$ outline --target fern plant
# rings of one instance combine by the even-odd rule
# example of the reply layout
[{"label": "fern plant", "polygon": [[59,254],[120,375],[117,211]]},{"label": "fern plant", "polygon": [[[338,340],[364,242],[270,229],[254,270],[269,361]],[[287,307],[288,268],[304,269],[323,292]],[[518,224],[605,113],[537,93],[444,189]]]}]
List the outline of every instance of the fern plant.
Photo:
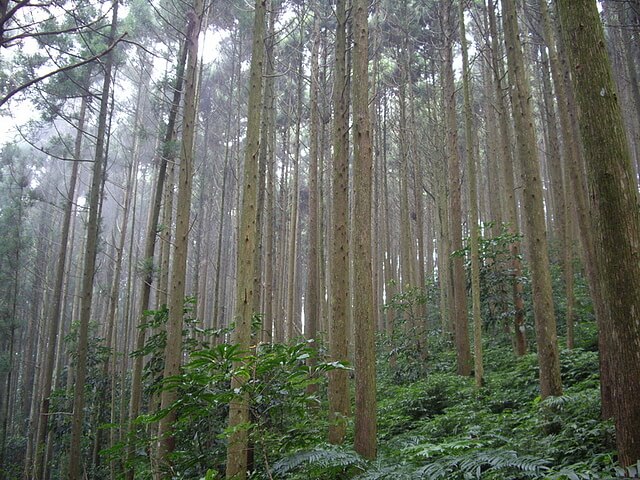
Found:
[{"label": "fern plant", "polygon": [[367,465],[367,461],[353,451],[340,447],[329,445],[321,445],[311,450],[298,452],[283,458],[274,464],[271,472],[274,478],[291,478],[292,473],[302,471],[307,474],[306,478],[316,478],[329,479],[334,478],[348,471],[352,473],[358,473],[366,471]]},{"label": "fern plant", "polygon": [[417,470],[418,477],[431,480],[460,478],[467,479],[541,478],[549,469],[547,460],[525,455],[520,455],[515,451],[499,449],[495,450],[473,451],[459,455],[443,457]]}]

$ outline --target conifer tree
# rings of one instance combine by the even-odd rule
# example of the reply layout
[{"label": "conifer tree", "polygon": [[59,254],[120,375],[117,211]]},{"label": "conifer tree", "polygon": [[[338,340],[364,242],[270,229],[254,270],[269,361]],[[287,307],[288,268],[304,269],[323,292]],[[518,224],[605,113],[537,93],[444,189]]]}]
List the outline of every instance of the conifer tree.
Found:
[{"label": "conifer tree", "polygon": [[595,0],[558,0],[558,6],[565,44],[571,61],[573,82],[579,109],[578,120],[584,147],[596,241],[596,261],[608,322],[598,326],[611,331],[600,349],[610,353],[606,378],[611,385],[602,385],[611,389],[618,449],[621,465],[633,465],[640,459],[640,334],[640,264],[637,259],[640,246],[640,213],[638,196],[627,138],[617,93],[605,44],[603,29]]}]

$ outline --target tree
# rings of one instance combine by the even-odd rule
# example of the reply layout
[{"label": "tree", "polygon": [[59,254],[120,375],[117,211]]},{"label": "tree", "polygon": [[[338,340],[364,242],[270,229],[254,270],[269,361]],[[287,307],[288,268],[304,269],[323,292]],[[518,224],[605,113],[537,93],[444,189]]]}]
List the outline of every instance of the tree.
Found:
[{"label": "tree", "polygon": [[620,106],[605,45],[603,30],[595,0],[558,0],[558,6],[565,44],[572,66],[571,72],[579,110],[578,118],[586,159],[592,212],[595,217],[593,224],[596,236],[596,255],[599,277],[609,322],[599,327],[612,330],[607,337],[608,342],[599,348],[611,352],[608,377],[611,385],[618,448],[621,465],[631,465],[640,459],[640,331],[640,265],[637,258],[640,244],[640,211],[638,207],[638,195]]},{"label": "tree", "polygon": [[[444,91],[446,108],[448,172],[450,215],[451,251],[462,251],[462,217],[461,194],[462,186],[460,170],[460,155],[458,149],[458,142],[455,93],[453,66],[453,40],[454,24],[451,17],[452,2],[442,2],[443,18],[443,34],[446,38],[444,61],[443,63]],[[471,356],[468,333],[466,288],[463,259],[460,255],[452,255],[450,261],[452,275],[453,295],[451,306],[451,311],[454,317],[453,322],[457,361],[457,371],[459,375],[469,376],[471,372]]]},{"label": "tree", "polygon": [[542,397],[562,395],[562,391],[555,315],[553,301],[541,182],[536,135],[530,101],[531,95],[525,69],[514,0],[502,0],[503,16],[503,23],[507,53],[517,148],[517,152],[522,171],[524,207],[526,231],[529,241],[529,251],[532,281],[533,302],[540,373],[540,385]]},{"label": "tree", "polygon": [[[74,394],[71,443],[69,450],[69,479],[74,480],[80,480],[83,475],[81,471],[82,463],[81,445],[84,417],[85,395],[85,384],[87,368],[89,322],[91,317],[92,310],[93,286],[96,264],[100,218],[99,214],[104,182],[106,157],[107,125],[108,115],[110,108],[110,99],[113,65],[114,61],[113,55],[109,54],[106,59],[101,97],[95,153],[92,175],[91,188],[88,201],[89,207],[82,285],[82,298],[79,329],[78,334],[76,364],[76,374]],[[114,39],[117,26],[118,14],[118,0],[114,0],[109,38]]]},{"label": "tree", "polygon": [[463,89],[464,97],[466,157],[469,182],[469,213],[471,225],[469,245],[471,261],[471,279],[472,311],[474,330],[474,374],[477,386],[481,387],[483,383],[482,321],[480,311],[480,275],[479,244],[480,232],[478,206],[478,193],[475,151],[474,145],[475,141],[474,135],[471,90],[471,75],[468,54],[464,13],[465,9],[464,4],[466,0],[459,0],[459,24],[462,49],[463,71]]},{"label": "tree", "polygon": [[4,282],[0,290],[3,300],[0,306],[0,327],[2,334],[2,367],[0,371],[3,377],[0,384],[3,390],[0,400],[0,417],[2,424],[0,432],[0,467],[4,470],[7,466],[7,440],[15,422],[15,402],[16,396],[12,394],[17,385],[17,369],[16,354],[20,346],[20,338],[19,329],[20,325],[19,312],[21,285],[24,281],[21,272],[27,248],[26,236],[24,232],[27,207],[27,193],[30,181],[27,163],[20,149],[14,145],[9,145],[1,151],[2,164],[8,168],[0,170],[0,180],[7,191],[0,208],[0,229],[3,233],[0,251],[0,277]]},{"label": "tree", "polygon": [[368,92],[368,0],[355,0],[353,4],[354,20],[353,87],[354,147],[354,225],[353,229],[354,255],[354,302],[353,317],[355,332],[355,450],[366,458],[372,459],[376,457],[376,421],[375,318],[373,312],[374,308],[371,230],[372,175],[373,163]]},{"label": "tree", "polygon": [[[320,156],[319,141],[320,120],[319,99],[319,52],[321,40],[320,35],[320,12],[317,4],[313,16],[313,44],[311,54],[310,130],[309,149],[309,202],[308,269],[305,312],[305,338],[315,343],[318,330],[320,315],[320,251],[321,247],[320,222],[320,210],[318,190],[318,161]],[[317,384],[309,387],[309,393],[317,392]],[[310,362],[316,361],[310,358]]]},{"label": "tree", "polygon": [[[509,110],[503,91],[504,68],[501,60],[502,52],[500,46],[497,22],[493,0],[484,7],[488,10],[489,27],[491,38],[491,51],[490,51],[496,102],[499,139],[499,152],[502,163],[499,177],[504,193],[504,204],[510,234],[515,236],[519,235],[516,194],[515,190],[513,156],[511,150],[511,136],[508,122]],[[520,242],[513,242],[510,249],[511,250],[513,277],[513,300],[515,312],[513,325],[514,329],[514,349],[519,357],[527,352],[524,304],[523,300],[522,269],[520,258]]]},{"label": "tree", "polygon": [[[247,133],[244,161],[244,179],[241,216],[238,228],[237,270],[236,281],[236,302],[234,340],[246,356],[250,351],[252,321],[255,313],[254,308],[254,280],[258,229],[257,220],[257,205],[260,144],[259,146],[262,104],[262,75],[265,47],[264,42],[265,30],[266,0],[256,0],[255,5],[252,52],[250,74]],[[242,393],[229,403],[229,424],[230,434],[227,452],[226,478],[243,480],[247,477],[247,461],[249,408],[247,396]],[[236,375],[232,380],[231,387],[234,391],[241,389],[246,379]]]},{"label": "tree", "polygon": [[[349,78],[346,53],[347,45],[346,27],[347,21],[345,0],[338,0],[335,8],[336,20],[335,64],[333,93],[334,117],[333,130],[333,151],[332,234],[330,269],[332,275],[330,284],[331,324],[329,336],[329,354],[332,361],[343,362],[347,360],[348,351],[350,298],[349,279],[348,191],[349,179],[348,150],[349,92]],[[346,423],[349,412],[348,381],[348,372],[342,368],[329,372],[328,396],[329,400],[329,443],[342,444],[346,432]]]},{"label": "tree", "polygon": [[87,107],[87,96],[82,96],[73,155],[76,160],[73,163],[66,200],[64,205],[63,222],[61,232],[62,241],[59,250],[52,301],[48,314],[48,346],[42,372],[43,383],[40,394],[41,400],[37,427],[35,431],[35,465],[32,473],[35,479],[42,479],[43,463],[43,456],[48,427],[48,418],[54,368],[56,345],[61,315],[62,297],[63,286],[69,240],[69,235],[78,173]]},{"label": "tree", "polygon": [[[189,241],[193,167],[193,148],[198,97],[197,93],[198,73],[198,42],[204,10],[204,0],[194,0],[193,10],[188,16],[188,22],[186,34],[187,63],[185,75],[185,106],[183,116],[183,130],[181,142],[175,237],[173,244],[174,261],[171,276],[171,289],[167,327],[167,340],[165,349],[163,378],[167,379],[179,373],[182,359],[182,337],[187,256]],[[159,440],[158,457],[164,467],[169,464],[169,455],[175,447],[172,435],[172,425],[175,419],[175,410],[172,410],[160,420],[158,430]],[[169,409],[177,398],[177,393],[174,389],[164,388],[161,395],[161,409]]]},{"label": "tree", "polygon": [[[162,200],[167,174],[167,164],[174,161],[175,125],[182,96],[182,88],[187,56],[186,43],[182,43],[179,49],[175,83],[173,89],[173,95],[164,136],[156,181],[152,195],[146,230],[143,255],[143,261],[146,266],[142,279],[142,286],[139,300],[140,324],[143,320],[141,315],[150,308],[151,289],[154,278],[153,258],[158,234],[158,227]],[[132,374],[128,417],[129,423],[127,430],[132,433],[135,420],[139,414],[142,394],[143,357],[139,355],[134,359]],[[134,345],[134,351],[140,351],[145,345],[146,329],[137,327],[137,333]],[[127,468],[125,474],[127,480],[133,480],[134,468]],[[134,454],[134,446],[129,444],[128,455],[131,460]]]},{"label": "tree", "polygon": [[[104,16],[99,15],[93,4],[88,3],[80,8],[77,4],[67,6],[67,2],[46,1],[36,4],[23,0],[1,0],[0,5],[0,48],[6,49],[14,47],[20,48],[28,40],[37,40],[41,46],[49,46],[49,42],[55,43],[58,39],[69,35],[76,36],[86,42],[85,36],[90,36],[98,30]],[[83,56],[71,54],[55,59],[40,55],[35,55],[33,60],[37,63],[43,63],[49,70],[46,74],[35,73],[36,69],[29,60],[31,68],[26,76],[10,75],[0,71],[0,108],[17,94],[47,79],[94,62],[109,54],[124,37],[123,35],[118,38],[111,37],[110,43],[98,52],[85,51]],[[57,52],[63,52],[65,49],[53,48]],[[66,15],[59,15],[60,11],[64,11]]]}]

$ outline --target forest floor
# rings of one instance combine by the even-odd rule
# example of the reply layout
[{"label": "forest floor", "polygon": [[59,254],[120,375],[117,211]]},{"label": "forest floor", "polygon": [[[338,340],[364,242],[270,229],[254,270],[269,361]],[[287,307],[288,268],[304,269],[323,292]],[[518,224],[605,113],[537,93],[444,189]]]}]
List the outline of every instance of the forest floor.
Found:
[{"label": "forest floor", "polygon": [[416,362],[398,355],[394,368],[389,367],[388,357],[378,367],[378,422],[379,456],[375,462],[365,461],[348,448],[317,445],[281,459],[273,467],[274,478],[355,479],[359,480],[388,479],[522,479],[526,478],[579,479],[630,478],[637,474],[635,467],[625,472],[616,465],[615,434],[612,422],[600,420],[600,398],[596,334],[593,325],[586,324],[578,329],[577,348],[561,351],[561,368],[565,395],[541,400],[539,395],[537,358],[534,352],[517,359],[508,345],[489,345],[485,346],[485,383],[479,390],[472,379],[455,375],[455,358],[451,349],[437,339],[423,370]]}]

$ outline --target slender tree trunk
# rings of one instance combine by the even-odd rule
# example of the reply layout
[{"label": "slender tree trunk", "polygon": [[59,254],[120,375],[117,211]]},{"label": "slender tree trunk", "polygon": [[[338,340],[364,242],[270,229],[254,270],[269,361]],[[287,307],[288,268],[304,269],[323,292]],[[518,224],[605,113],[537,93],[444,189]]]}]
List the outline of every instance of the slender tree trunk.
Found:
[{"label": "slender tree trunk", "polygon": [[[98,122],[97,138],[90,193],[88,201],[89,209],[89,217],[87,227],[87,236],[82,283],[82,298],[77,345],[76,369],[73,408],[71,439],[69,451],[69,480],[79,480],[83,477],[82,470],[83,465],[81,447],[84,417],[85,395],[85,385],[87,369],[88,341],[89,322],[91,317],[93,293],[93,283],[95,271],[100,219],[99,215],[106,158],[105,151],[106,133],[112,77],[113,59],[113,51],[106,56],[104,67],[104,78]],[[114,0],[111,25],[109,36],[110,42],[114,41],[117,25],[117,19],[119,0]]]},{"label": "slender tree trunk", "polygon": [[63,285],[66,268],[70,229],[78,174],[80,156],[87,108],[87,96],[82,96],[74,149],[74,157],[75,161],[72,166],[69,182],[69,188],[64,209],[61,236],[61,241],[59,250],[51,304],[48,314],[49,318],[47,337],[48,345],[43,365],[43,382],[40,393],[41,399],[35,445],[35,458],[33,476],[35,480],[41,479],[43,475],[43,457],[48,427],[48,419],[50,400],[55,363],[56,346],[60,325],[63,294]]},{"label": "slender tree trunk", "polygon": [[264,277],[264,285],[261,291],[263,322],[261,341],[267,343],[271,343],[273,339],[274,303],[274,266],[273,262],[274,254],[274,237],[275,233],[274,222],[275,209],[274,196],[275,157],[274,152],[274,146],[270,143],[275,129],[274,58],[276,11],[272,9],[272,1],[267,4],[268,18],[268,31],[265,41],[265,69],[264,102],[263,106],[260,147],[260,165],[264,172],[264,179],[261,178],[262,191],[263,199],[259,206],[263,212],[261,226],[263,242],[261,267]]},{"label": "slender tree trunk", "polygon": [[523,194],[526,225],[529,242],[529,250],[532,278],[533,301],[539,363],[540,367],[540,385],[542,397],[562,395],[555,315],[553,303],[546,231],[543,205],[539,163],[537,155],[537,144],[530,102],[531,94],[525,71],[514,0],[502,0],[503,22],[509,69],[509,80],[512,86],[511,91],[517,143],[517,152],[521,165],[524,190]]},{"label": "slender tree trunk", "polygon": [[[225,310],[221,306],[220,294],[222,289],[223,278],[221,274],[222,268],[221,260],[222,256],[223,235],[224,229],[228,198],[228,172],[231,154],[231,146],[226,141],[224,151],[224,161],[222,171],[222,180],[220,196],[221,197],[216,245],[216,259],[214,263],[215,268],[213,312],[212,316],[213,320],[213,327],[218,329],[223,327],[223,321],[220,314]],[[231,75],[229,83],[229,87],[227,107],[227,116],[225,128],[225,137],[230,137],[231,133],[231,123],[233,115],[232,101],[234,96],[235,86],[237,82],[236,73],[236,44],[234,41],[231,56],[232,61],[231,66]]]},{"label": "slender tree trunk", "polygon": [[[308,269],[305,317],[305,337],[314,347],[317,334],[320,314],[320,286],[319,281],[321,238],[319,227],[319,214],[318,177],[319,139],[320,114],[319,109],[319,74],[320,25],[321,21],[317,6],[315,4],[313,30],[313,39],[311,55],[311,99],[309,153],[309,200]],[[317,390],[317,384],[312,384],[307,392],[313,395]],[[315,359],[310,359],[311,365],[315,364]]]},{"label": "slender tree trunk", "polygon": [[[115,378],[116,348],[113,341],[116,334],[116,315],[121,283],[122,266],[132,200],[136,193],[137,183],[139,148],[139,136],[138,132],[140,117],[140,105],[143,94],[142,87],[138,94],[138,100],[134,117],[134,142],[131,161],[127,175],[125,197],[123,208],[123,216],[118,243],[115,249],[115,262],[114,271],[110,288],[106,318],[106,346],[112,353],[103,366],[103,374],[105,378]],[[98,397],[100,402],[97,414],[102,416],[102,412],[107,410],[108,389],[106,383]],[[96,446],[95,451],[99,453],[103,434],[107,432],[100,430],[95,435]],[[111,383],[111,393],[116,385]]]},{"label": "slender tree trunk", "polygon": [[[399,114],[398,137],[400,157],[399,178],[400,200],[400,253],[401,289],[412,285],[413,281],[414,256],[411,228],[411,221],[409,197],[409,192],[410,172],[409,167],[410,161],[409,150],[406,89],[409,82],[407,60],[403,58],[401,67],[402,83],[399,87]],[[404,44],[407,49],[408,41],[405,36]]]},{"label": "slender tree trunk", "polygon": [[[384,202],[383,216],[384,230],[384,244],[385,248],[384,257],[385,258],[384,271],[385,298],[387,304],[396,294],[396,284],[397,280],[393,249],[391,238],[391,212],[389,199],[390,195],[388,179],[389,175],[383,174],[382,183],[382,190]],[[386,173],[388,167],[386,141],[386,131],[387,127],[386,118],[386,100],[383,100],[383,119],[381,128],[382,132],[381,138],[382,148],[381,161],[382,171]],[[388,308],[386,319],[386,333],[389,339],[392,339],[395,326],[395,319],[393,310]],[[392,356],[390,361],[395,362],[395,356]]]},{"label": "slender tree trunk", "polygon": [[[197,95],[198,73],[198,42],[204,10],[204,0],[194,0],[193,10],[189,12],[186,36],[187,62],[185,74],[185,105],[183,115],[183,128],[180,157],[175,236],[173,244],[173,266],[171,274],[171,287],[164,362],[163,380],[179,374],[182,358],[182,334],[186,273],[189,238],[193,167],[195,127],[198,100]],[[173,423],[176,417],[175,410],[171,410],[168,414],[160,419],[158,430],[159,441],[158,448],[158,456],[161,468],[168,466],[170,462],[169,455],[175,449],[175,440],[173,436]],[[175,389],[164,388],[161,394],[161,409],[169,409],[178,396]]]},{"label": "slender tree trunk", "polygon": [[[568,110],[569,106],[569,101],[558,55],[554,29],[550,19],[546,0],[540,0],[540,9],[545,42],[548,48],[551,77],[557,100],[560,123],[560,131],[563,139],[562,146],[563,167],[562,171],[564,187],[563,192],[564,197],[562,205],[564,209],[563,216],[563,251],[564,257],[563,261],[566,298],[566,312],[565,316],[567,332],[566,337],[567,348],[573,348],[574,342],[574,311],[575,297],[573,289],[573,247],[571,214],[573,209],[571,207],[574,202],[577,209],[586,212],[584,195],[582,195],[582,187],[577,185],[573,188],[574,196],[569,193],[572,189],[571,170],[577,170],[577,166],[580,162],[576,139],[573,139],[571,121]],[[581,236],[586,246],[587,263],[593,260],[593,251],[591,239],[591,229],[585,228]],[[597,307],[600,303],[594,294],[595,290],[592,288],[593,299],[596,309],[597,318],[601,313]],[[579,221],[579,225],[583,224],[586,227],[586,216],[583,212],[583,220]],[[578,176],[578,172],[574,173]]]},{"label": "slender tree trunk", "polygon": [[[150,305],[151,288],[154,277],[153,259],[158,231],[158,225],[167,171],[167,164],[173,160],[175,154],[173,144],[175,137],[175,125],[182,94],[182,88],[187,51],[184,42],[179,51],[175,85],[165,135],[157,178],[150,209],[146,231],[143,259],[145,266],[142,288],[139,298],[139,306],[138,311],[140,316],[149,309]],[[128,419],[129,424],[127,429],[130,434],[134,431],[134,422],[139,413],[142,396],[142,383],[143,357],[140,355],[134,358],[133,364]],[[145,328],[137,328],[135,351],[139,351],[144,347],[146,335]],[[133,442],[127,446],[127,457],[131,462],[135,454]],[[135,471],[132,467],[125,470],[125,479],[133,480]],[[141,317],[138,322],[138,326],[145,320]]]},{"label": "slender tree trunk", "polygon": [[[331,291],[330,295],[331,311],[331,326],[329,355],[332,362],[347,362],[348,354],[350,290],[349,285],[348,194],[349,177],[348,158],[349,86],[346,56],[347,41],[346,32],[347,21],[345,0],[338,0],[336,6],[337,25],[336,30],[335,63],[333,99],[335,111],[333,130],[334,156],[333,160],[332,225],[331,266]],[[343,369],[336,369],[329,373],[328,395],[329,401],[329,442],[340,445],[344,440],[349,409],[348,373]]]},{"label": "slender tree trunk", "polygon": [[163,192],[162,213],[162,226],[160,234],[159,257],[159,276],[157,292],[155,303],[155,308],[158,309],[168,305],[169,297],[172,249],[171,249],[174,224],[174,200],[176,188],[176,166],[175,157],[178,152],[174,152],[172,162],[168,164],[167,168],[166,179]]},{"label": "slender tree trunk", "polygon": [[[451,250],[454,252],[462,250],[462,222],[460,160],[458,149],[458,143],[452,49],[454,31],[450,17],[451,4],[447,1],[443,6],[443,33],[446,37],[445,55],[443,67],[447,125],[447,144],[449,184]],[[450,259],[452,271],[453,297],[452,303],[454,318],[453,322],[457,361],[457,374],[464,376],[469,376],[471,372],[471,356],[468,333],[466,289],[464,266],[464,260],[459,254]]]},{"label": "slender tree trunk", "polygon": [[372,150],[368,92],[368,0],[354,0],[352,7],[354,14],[353,95],[354,139],[354,230],[353,234],[354,248],[354,272],[355,276],[354,293],[355,359],[355,449],[362,456],[369,459],[375,458],[377,449],[376,426],[375,318],[373,314],[372,251],[371,235],[372,193]]},{"label": "slender tree trunk", "polygon": [[478,195],[476,158],[474,146],[475,138],[473,120],[471,89],[471,78],[464,15],[464,6],[465,0],[459,0],[459,19],[463,67],[463,81],[465,124],[465,131],[467,166],[469,181],[469,214],[471,226],[470,231],[471,281],[472,305],[474,333],[474,374],[477,387],[483,386],[483,359],[482,336],[482,321],[480,309],[480,270],[479,247],[480,231],[478,205]]},{"label": "slender tree trunk", "polygon": [[[508,222],[508,232],[512,235],[519,235],[517,204],[515,193],[513,158],[511,152],[509,127],[507,121],[509,113],[502,86],[503,68],[499,60],[501,53],[495,11],[492,3],[486,7],[488,11],[492,50],[491,55],[496,100],[499,131],[500,153],[503,168],[498,170],[504,172],[500,179],[505,191],[504,205]],[[520,280],[522,276],[522,268],[520,258],[521,246],[520,241],[511,243],[510,252],[512,259],[513,282],[512,291],[515,312],[513,325],[514,329],[514,350],[518,356],[524,355],[527,350],[523,293],[523,286]]]},{"label": "slender tree trunk", "polygon": [[288,264],[287,268],[288,278],[287,282],[288,286],[286,318],[287,324],[287,333],[286,338],[290,343],[297,334],[296,329],[297,310],[294,307],[297,294],[298,273],[297,262],[298,244],[297,239],[299,227],[299,178],[301,121],[302,98],[303,94],[301,77],[302,78],[303,61],[302,52],[302,38],[300,38],[298,47],[300,52],[297,62],[298,84],[296,95],[296,120],[294,146],[293,167],[293,181],[290,193],[290,224],[287,253]]},{"label": "slender tree trunk", "polygon": [[[12,403],[14,388],[14,361],[16,346],[16,331],[18,327],[17,317],[18,297],[20,286],[20,266],[22,246],[21,241],[24,211],[23,204],[24,188],[27,186],[19,183],[19,189],[16,224],[16,238],[15,251],[12,253],[14,257],[15,270],[13,274],[9,315],[9,321],[8,358],[7,372],[6,376],[2,418],[2,432],[0,452],[0,466],[5,467],[6,451],[8,434],[11,429],[13,414]],[[18,179],[18,183],[22,181],[22,179]]]},{"label": "slender tree trunk", "polygon": [[[257,225],[257,194],[260,146],[259,145],[262,104],[262,77],[265,47],[264,41],[265,31],[266,0],[256,0],[253,33],[253,42],[250,75],[248,110],[247,137],[244,164],[244,179],[242,205],[238,234],[236,290],[236,305],[234,341],[246,355],[249,351],[251,340],[251,326],[254,313],[254,290],[255,284],[253,278],[255,274]],[[242,480],[247,479],[248,455],[248,431],[244,428],[237,428],[249,422],[249,408],[247,395],[240,394],[229,404],[229,428],[231,432],[228,445],[227,456],[226,478]],[[245,381],[244,377],[233,377],[231,384],[232,390],[240,390]]]}]

